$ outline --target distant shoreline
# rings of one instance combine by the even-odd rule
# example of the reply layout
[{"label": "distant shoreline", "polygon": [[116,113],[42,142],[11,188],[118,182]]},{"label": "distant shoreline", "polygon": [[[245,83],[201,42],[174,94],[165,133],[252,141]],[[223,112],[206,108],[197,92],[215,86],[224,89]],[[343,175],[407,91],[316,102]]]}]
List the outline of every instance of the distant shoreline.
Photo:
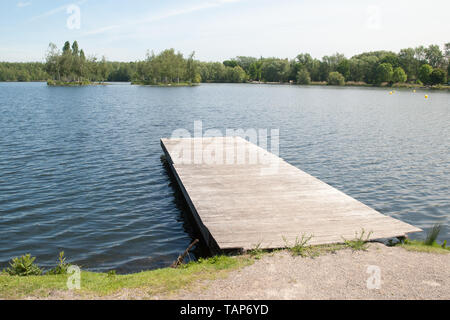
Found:
[{"label": "distant shoreline", "polygon": [[107,83],[101,82],[93,82],[85,80],[83,81],[63,81],[57,80],[59,81],[53,80],[48,80],[47,83],[48,86],[57,87],[78,87],[83,86],[102,85],[107,85]]},{"label": "distant shoreline", "polygon": [[[409,89],[432,90],[450,90],[450,85],[446,85],[426,86],[418,84],[408,84],[404,83],[389,85],[376,85],[364,83],[356,83],[350,82],[343,85],[330,85],[325,82],[312,82],[309,84],[301,84],[285,82],[274,82],[252,81],[244,82],[240,84],[252,84],[281,85],[304,86],[304,87],[311,86],[338,87],[361,87],[378,88]],[[96,82],[57,82],[54,84],[49,84],[49,80],[36,80],[32,81],[0,81],[0,83],[38,83],[47,82],[48,86],[61,87],[73,87],[97,85],[105,85],[117,83],[128,83],[131,85],[154,87],[192,87],[199,86],[202,84],[237,84],[230,82],[213,82],[211,81],[199,83],[193,83],[189,84],[187,83],[149,84],[142,82],[128,82],[118,81]]]},{"label": "distant shoreline", "polygon": [[178,82],[162,83],[152,83],[144,81],[132,81],[131,84],[132,85],[146,86],[155,87],[191,87],[200,85],[200,83],[192,83],[184,82],[176,83]]}]

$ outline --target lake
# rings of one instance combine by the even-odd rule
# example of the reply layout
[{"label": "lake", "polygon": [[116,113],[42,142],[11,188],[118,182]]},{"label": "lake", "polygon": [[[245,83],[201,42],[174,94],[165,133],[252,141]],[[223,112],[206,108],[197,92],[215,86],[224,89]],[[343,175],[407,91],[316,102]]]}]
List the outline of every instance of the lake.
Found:
[{"label": "lake", "polygon": [[[444,225],[439,240],[450,240],[450,167],[450,94],[445,91],[398,90],[391,96],[388,89],[374,88],[233,84],[206,84],[196,87],[171,88],[134,86],[122,84],[73,88],[47,87],[45,83],[0,83],[0,268],[5,268],[12,257],[28,253],[37,257],[37,263],[44,267],[55,265],[59,251],[64,251],[69,261],[93,271],[116,270],[123,273],[168,266],[182,253],[197,234],[184,203],[161,161],[160,137],[170,137],[174,129],[183,128],[193,132],[194,121],[202,120],[204,129],[280,129],[280,156],[290,163],[383,213],[427,230],[436,223]],[[191,258],[206,254],[205,249],[198,247]],[[423,238],[424,233],[413,236]]]}]

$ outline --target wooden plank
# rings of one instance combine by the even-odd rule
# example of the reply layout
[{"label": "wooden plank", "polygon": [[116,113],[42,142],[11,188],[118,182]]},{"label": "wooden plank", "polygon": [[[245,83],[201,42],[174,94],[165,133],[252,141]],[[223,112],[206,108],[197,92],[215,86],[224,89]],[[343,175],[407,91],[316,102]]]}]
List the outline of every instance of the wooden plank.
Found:
[{"label": "wooden plank", "polygon": [[238,249],[249,250],[258,245],[266,249],[284,247],[288,243],[293,244],[298,237],[313,235],[310,244],[327,244],[341,242],[345,239],[352,239],[364,229],[366,233],[371,232],[370,240],[403,236],[422,230],[399,220],[382,214],[314,177],[291,165],[275,155],[239,137],[217,138],[161,139],[161,144],[170,167],[173,172],[207,244],[214,250]]}]

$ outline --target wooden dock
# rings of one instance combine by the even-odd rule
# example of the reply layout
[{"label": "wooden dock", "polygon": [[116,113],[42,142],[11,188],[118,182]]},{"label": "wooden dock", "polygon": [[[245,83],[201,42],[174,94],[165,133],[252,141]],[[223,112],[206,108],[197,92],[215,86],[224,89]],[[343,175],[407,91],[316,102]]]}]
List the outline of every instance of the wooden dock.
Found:
[{"label": "wooden dock", "polygon": [[[313,245],[337,243],[352,239],[364,229],[366,233],[371,232],[370,240],[397,237],[403,237],[409,233],[418,232],[422,230],[406,223],[380,213],[314,177],[289,164],[273,154],[239,137],[223,138],[161,139],[161,144],[170,167],[183,193],[207,245],[214,250],[249,250],[258,246],[265,249],[286,247],[286,243],[293,245],[297,238],[301,239],[302,235],[313,236],[309,243]],[[254,161],[257,153],[258,160]]]}]

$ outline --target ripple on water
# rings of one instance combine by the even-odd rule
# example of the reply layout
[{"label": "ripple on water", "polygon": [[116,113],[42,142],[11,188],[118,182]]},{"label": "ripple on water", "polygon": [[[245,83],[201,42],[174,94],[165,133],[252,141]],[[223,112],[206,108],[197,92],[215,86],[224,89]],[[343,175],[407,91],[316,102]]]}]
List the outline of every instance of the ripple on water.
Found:
[{"label": "ripple on water", "polygon": [[[336,88],[283,86],[211,85],[175,90],[118,85],[110,88],[93,87],[81,88],[49,88],[39,83],[0,83],[0,224],[0,268],[4,268],[11,257],[30,252],[37,257],[42,266],[54,266],[59,251],[64,250],[71,261],[94,271],[117,270],[125,273],[166,266],[173,262],[197,235],[188,213],[161,162],[160,138],[170,136],[173,130],[183,128],[193,131],[193,120],[203,120],[204,128],[230,129],[266,128],[280,130],[280,155],[289,162],[383,213],[427,229],[437,222],[444,224],[440,239],[449,239],[450,206],[449,202],[450,174],[448,158],[450,122],[448,93],[434,92],[432,100],[420,99],[406,91],[399,91],[395,98],[387,97],[384,90],[365,88]],[[203,248],[197,248],[192,257],[204,254]]]}]

